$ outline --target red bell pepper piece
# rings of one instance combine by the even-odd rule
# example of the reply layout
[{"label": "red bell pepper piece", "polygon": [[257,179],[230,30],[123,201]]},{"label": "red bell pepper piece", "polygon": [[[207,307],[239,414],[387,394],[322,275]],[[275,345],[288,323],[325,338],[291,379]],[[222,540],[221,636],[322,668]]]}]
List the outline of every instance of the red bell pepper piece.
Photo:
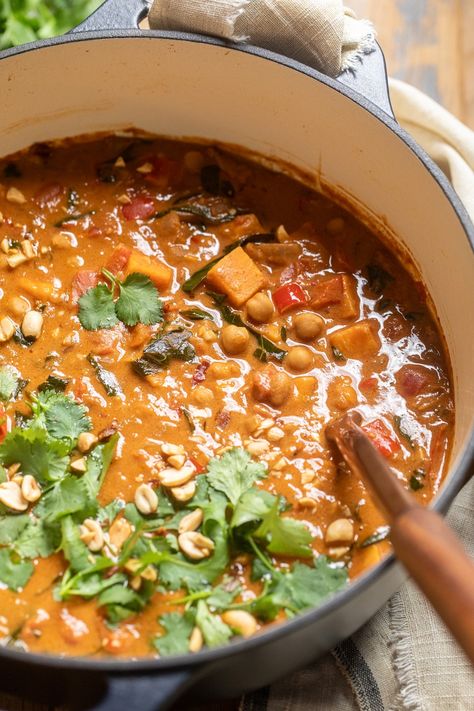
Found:
[{"label": "red bell pepper piece", "polygon": [[373,442],[375,446],[384,457],[389,458],[394,454],[400,450],[401,446],[399,441],[385,423],[382,420],[378,419],[362,426],[362,428]]},{"label": "red bell pepper piece", "polygon": [[295,282],[290,282],[278,288],[272,295],[273,302],[280,313],[283,313],[291,308],[305,304],[309,301],[306,292]]},{"label": "red bell pepper piece", "polygon": [[8,426],[5,408],[3,404],[4,403],[0,403],[0,444],[4,440],[7,434],[8,430]]},{"label": "red bell pepper piece", "polygon": [[146,219],[152,216],[155,211],[155,206],[152,197],[142,196],[137,197],[133,198],[131,202],[122,206],[122,212],[125,219],[131,221],[131,220]]}]

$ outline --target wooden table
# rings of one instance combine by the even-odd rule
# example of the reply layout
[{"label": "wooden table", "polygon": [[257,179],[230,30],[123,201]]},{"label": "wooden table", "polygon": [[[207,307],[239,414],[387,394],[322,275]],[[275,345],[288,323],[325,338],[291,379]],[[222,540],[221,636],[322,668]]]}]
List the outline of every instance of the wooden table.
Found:
[{"label": "wooden table", "polygon": [[389,74],[414,85],[435,99],[474,130],[474,0],[346,0],[347,6],[352,8],[359,16],[371,19],[377,30],[378,38],[385,55]]},{"label": "wooden table", "polygon": [[[474,0],[347,0],[347,5],[353,8],[360,17],[366,17],[372,20],[378,31],[378,39],[384,51],[390,75],[413,84],[438,101],[474,129],[474,14]],[[0,709],[7,711],[52,711],[43,706],[33,705],[16,699],[0,697]],[[235,701],[195,707],[186,711],[236,711],[239,703]],[[181,708],[179,702],[175,711]]]}]

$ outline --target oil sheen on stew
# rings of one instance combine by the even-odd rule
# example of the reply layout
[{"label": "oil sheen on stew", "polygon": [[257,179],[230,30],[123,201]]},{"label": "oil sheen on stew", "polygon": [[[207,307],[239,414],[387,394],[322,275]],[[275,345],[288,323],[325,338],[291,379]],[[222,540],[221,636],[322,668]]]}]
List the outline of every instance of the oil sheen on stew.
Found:
[{"label": "oil sheen on stew", "polygon": [[325,425],[354,407],[362,414],[364,428],[399,477],[426,504],[440,488],[454,424],[451,388],[442,338],[430,313],[421,280],[411,277],[397,256],[351,213],[294,180],[237,157],[219,147],[114,135],[38,146],[0,161],[0,632],[3,644],[33,651],[75,655],[173,655],[218,646],[316,606],[380,560],[389,550],[386,525],[363,485],[338,461],[325,438]]}]

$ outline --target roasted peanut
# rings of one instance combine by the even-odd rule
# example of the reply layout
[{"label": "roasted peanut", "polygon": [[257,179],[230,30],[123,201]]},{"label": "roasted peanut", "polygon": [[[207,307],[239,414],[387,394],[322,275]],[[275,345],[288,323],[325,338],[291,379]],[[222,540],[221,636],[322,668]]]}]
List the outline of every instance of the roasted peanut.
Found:
[{"label": "roasted peanut", "polygon": [[99,523],[93,519],[87,518],[80,526],[80,538],[85,544],[91,552],[97,552],[101,550],[104,544],[104,537],[102,529]]},{"label": "roasted peanut", "polygon": [[203,518],[203,512],[201,508],[197,508],[182,518],[179,524],[178,531],[179,534],[191,531],[195,531],[201,525]]},{"label": "roasted peanut", "polygon": [[214,542],[209,538],[196,531],[188,531],[178,535],[178,544],[182,552],[189,558],[195,560],[200,560],[210,556],[214,548]]},{"label": "roasted peanut", "polygon": [[23,495],[19,484],[13,481],[8,481],[0,484],[0,503],[13,510],[20,512],[25,511],[28,507],[28,502]]},{"label": "roasted peanut", "polygon": [[252,636],[257,631],[258,627],[256,619],[249,612],[242,610],[228,610],[221,615],[223,621],[233,629],[237,631],[242,637],[246,638]]},{"label": "roasted peanut", "polygon": [[144,483],[137,487],[134,498],[135,504],[140,513],[147,515],[154,513],[157,509],[158,505],[158,499],[157,495],[150,485]]}]

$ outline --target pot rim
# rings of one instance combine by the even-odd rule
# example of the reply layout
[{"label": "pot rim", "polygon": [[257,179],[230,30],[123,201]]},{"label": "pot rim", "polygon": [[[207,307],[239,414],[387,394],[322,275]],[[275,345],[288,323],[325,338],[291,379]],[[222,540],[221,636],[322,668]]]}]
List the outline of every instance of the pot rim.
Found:
[{"label": "pot rim", "polygon": [[[168,671],[183,667],[191,669],[264,646],[290,633],[297,633],[299,629],[333,612],[343,605],[347,604],[370,587],[384,574],[391,570],[398,563],[391,552],[385,559],[352,582],[344,589],[319,606],[277,625],[268,627],[253,637],[232,642],[225,646],[196,653],[162,658],[147,657],[116,659],[110,660],[91,657],[72,657],[26,652],[0,647],[0,660],[41,667],[53,667],[61,670],[103,673],[132,673]],[[126,39],[182,41],[221,47],[229,51],[241,52],[286,67],[311,78],[338,92],[367,111],[403,142],[430,173],[453,208],[474,254],[474,227],[465,207],[442,171],[408,133],[399,125],[395,119],[363,95],[345,84],[299,62],[274,52],[249,45],[232,44],[215,38],[191,33],[132,29],[125,29],[78,32],[45,40],[41,40],[4,51],[0,55],[0,60],[73,42]],[[448,480],[432,503],[433,510],[445,513],[469,476],[469,469],[474,463],[474,426],[471,426],[469,441],[461,454],[457,464],[448,475]]]}]

